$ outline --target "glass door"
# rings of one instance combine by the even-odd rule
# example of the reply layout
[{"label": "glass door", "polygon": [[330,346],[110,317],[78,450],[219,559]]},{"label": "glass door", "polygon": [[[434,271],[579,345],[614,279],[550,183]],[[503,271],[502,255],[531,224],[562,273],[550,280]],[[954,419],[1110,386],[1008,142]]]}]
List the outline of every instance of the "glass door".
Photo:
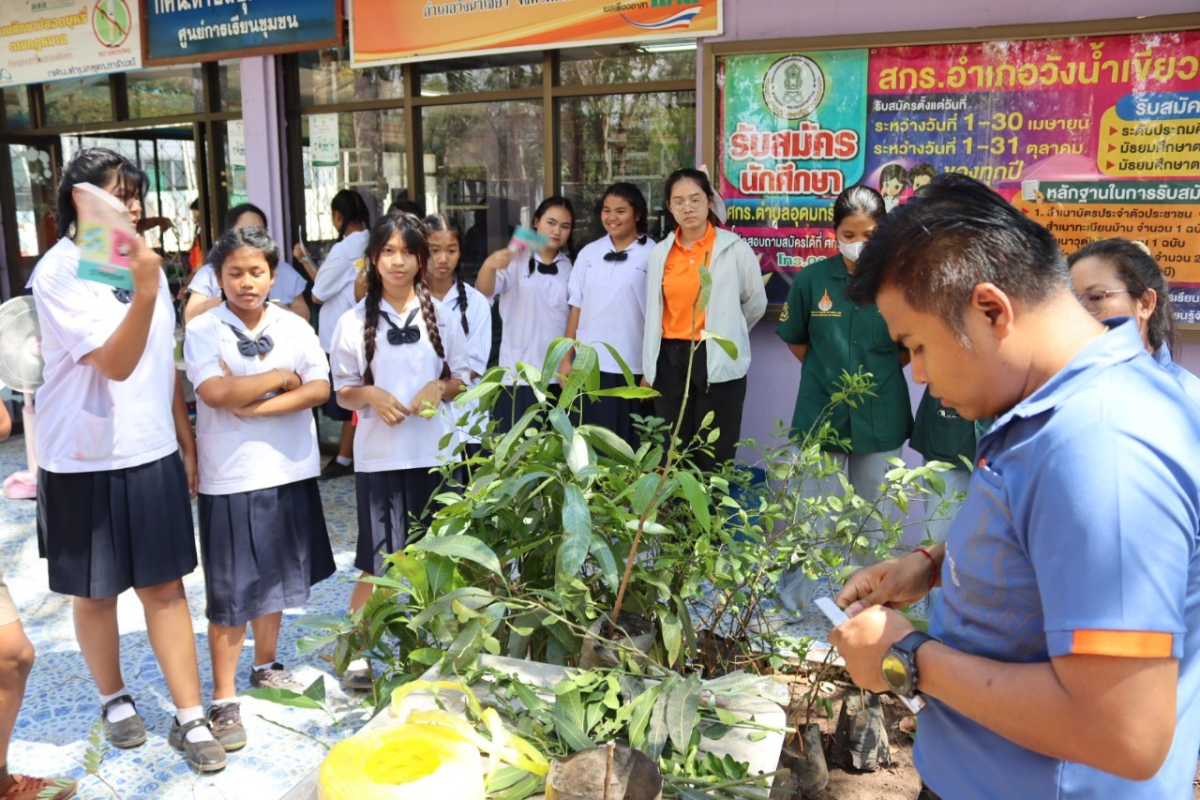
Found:
[{"label": "glass door", "polygon": [[61,157],[58,137],[8,137],[0,155],[0,206],[15,209],[15,214],[3,214],[4,265],[6,274],[0,284],[0,293],[4,299],[22,293],[37,261],[57,240],[54,211]]}]

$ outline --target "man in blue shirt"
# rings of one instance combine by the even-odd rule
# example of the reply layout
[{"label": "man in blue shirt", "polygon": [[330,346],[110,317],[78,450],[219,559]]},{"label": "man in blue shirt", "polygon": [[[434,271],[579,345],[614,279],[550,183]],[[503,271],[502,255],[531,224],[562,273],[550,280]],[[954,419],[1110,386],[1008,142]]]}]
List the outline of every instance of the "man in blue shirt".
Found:
[{"label": "man in blue shirt", "polygon": [[[1053,236],[975,180],[946,174],[883,222],[864,251],[849,291],[856,302],[876,301],[893,337],[912,352],[913,378],[966,418],[998,417],[980,443],[968,494],[944,544],[863,570],[852,577],[837,599],[852,618],[830,634],[854,680],[867,689],[924,696],[929,706],[920,714],[915,761],[925,783],[943,798],[1190,798],[1200,737],[1200,423],[1178,383],[1152,360],[1131,319],[1098,322],[1076,301],[1065,262]],[[905,617],[889,609],[913,602],[939,584],[928,636],[915,632]]]}]

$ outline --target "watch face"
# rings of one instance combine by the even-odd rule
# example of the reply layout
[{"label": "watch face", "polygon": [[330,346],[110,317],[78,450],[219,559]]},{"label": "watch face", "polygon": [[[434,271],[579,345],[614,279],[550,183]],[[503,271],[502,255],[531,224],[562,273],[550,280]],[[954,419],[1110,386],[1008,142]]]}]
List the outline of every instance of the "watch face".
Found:
[{"label": "watch face", "polygon": [[887,653],[882,662],[882,670],[885,681],[891,690],[897,694],[908,694],[910,681],[907,665],[903,660],[893,653]]}]

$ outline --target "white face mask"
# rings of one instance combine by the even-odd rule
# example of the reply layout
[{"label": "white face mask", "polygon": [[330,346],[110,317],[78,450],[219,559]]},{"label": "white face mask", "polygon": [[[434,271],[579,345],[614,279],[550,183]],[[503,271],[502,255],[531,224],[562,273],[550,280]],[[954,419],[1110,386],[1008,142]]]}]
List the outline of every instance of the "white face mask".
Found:
[{"label": "white face mask", "polygon": [[847,243],[839,240],[839,250],[843,257],[848,261],[856,264],[865,245],[865,242]]}]

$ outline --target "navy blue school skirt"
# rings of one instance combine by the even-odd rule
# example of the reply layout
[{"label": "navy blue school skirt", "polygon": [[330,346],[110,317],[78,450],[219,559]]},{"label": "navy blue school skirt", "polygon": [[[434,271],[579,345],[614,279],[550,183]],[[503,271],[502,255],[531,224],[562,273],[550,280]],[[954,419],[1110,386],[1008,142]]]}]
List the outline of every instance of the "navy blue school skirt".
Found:
[{"label": "navy blue school skirt", "polygon": [[214,624],[232,627],[241,626],[261,616],[306,604],[311,586],[335,573],[335,566],[316,478],[244,493],[199,496],[200,546],[206,581],[206,617]]},{"label": "navy blue school skirt", "polygon": [[442,481],[441,476],[427,467],[377,472],[356,472],[357,515],[359,530],[354,568],[373,575],[383,574],[383,557],[403,549],[407,541],[410,529],[417,524],[427,524],[432,511],[429,501],[437,493]]},{"label": "navy blue school skirt", "polygon": [[[350,422],[353,418],[353,412],[340,406],[337,402],[337,392],[332,389],[332,378],[330,395],[321,407],[323,412],[328,419],[340,422]],[[330,366],[330,373],[332,376],[332,365],[330,356],[327,353],[327,361]]]},{"label": "navy blue school skirt", "polygon": [[156,461],[124,469],[82,473],[53,473],[39,468],[37,492],[37,531],[40,555],[48,561],[49,589],[62,594],[97,599],[115,596],[130,588],[144,588],[174,581],[193,571],[198,566],[187,480],[179,454],[174,453]]}]

